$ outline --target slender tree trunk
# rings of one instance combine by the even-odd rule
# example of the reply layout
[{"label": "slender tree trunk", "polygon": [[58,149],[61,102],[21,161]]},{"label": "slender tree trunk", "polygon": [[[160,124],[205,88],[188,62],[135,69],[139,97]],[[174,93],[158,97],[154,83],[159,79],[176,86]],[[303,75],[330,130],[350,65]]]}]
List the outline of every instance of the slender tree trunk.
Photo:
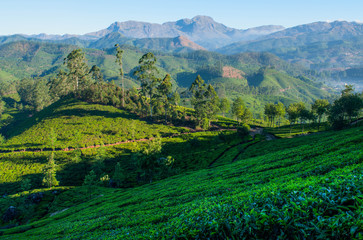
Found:
[{"label": "slender tree trunk", "polygon": [[318,131],[319,131],[321,120],[321,116],[319,116],[318,121]]},{"label": "slender tree trunk", "polygon": [[125,77],[121,76],[122,84],[122,106],[124,109],[125,105],[125,95],[124,82],[124,78]]},{"label": "slender tree trunk", "polygon": [[304,131],[304,125],[303,121],[301,121],[302,127],[302,134]]}]

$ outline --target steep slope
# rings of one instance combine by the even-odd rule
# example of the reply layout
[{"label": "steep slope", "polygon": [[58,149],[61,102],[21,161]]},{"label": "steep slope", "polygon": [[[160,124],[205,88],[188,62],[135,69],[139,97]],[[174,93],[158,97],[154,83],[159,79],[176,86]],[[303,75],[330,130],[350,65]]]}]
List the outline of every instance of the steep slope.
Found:
[{"label": "steep slope", "polygon": [[271,95],[280,95],[288,97],[294,99],[299,99],[305,102],[312,103],[317,95],[321,96],[323,98],[329,97],[325,91],[321,89],[321,85],[314,82],[308,79],[304,78],[295,78],[281,72],[279,72],[273,69],[263,69],[254,74],[247,77],[248,84],[251,86],[258,87],[262,89],[270,89],[275,93]]},{"label": "steep slope", "polygon": [[[257,149],[254,157],[216,168],[191,172],[133,189],[113,189],[99,188],[90,200],[82,196],[83,190],[78,188],[60,194],[50,205],[53,215],[48,214],[43,219],[10,229],[1,231],[3,239],[52,239],[65,237],[75,239],[113,238],[128,239],[160,239],[173,237],[177,239],[264,239],[268,236],[275,239],[294,235],[297,239],[316,238],[358,239],[362,234],[361,193],[363,189],[362,134],[362,127],[338,132],[331,132],[294,139],[278,140],[267,143],[271,152],[262,155]],[[287,147],[283,149],[279,148],[282,142]]]}]

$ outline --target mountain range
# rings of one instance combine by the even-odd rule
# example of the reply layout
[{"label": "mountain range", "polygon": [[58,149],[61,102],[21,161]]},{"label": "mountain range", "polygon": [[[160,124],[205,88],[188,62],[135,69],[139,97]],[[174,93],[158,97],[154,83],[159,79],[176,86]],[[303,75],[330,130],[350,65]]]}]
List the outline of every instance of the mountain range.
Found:
[{"label": "mountain range", "polygon": [[273,25],[263,26],[242,30],[228,27],[220,23],[214,21],[211,17],[205,16],[197,16],[191,19],[183,19],[173,22],[168,22],[161,24],[133,21],[119,22],[115,22],[105,29],[83,35],[72,35],[68,34],[64,35],[49,35],[45,34],[29,35],[20,35],[4,36],[0,37],[0,43],[4,42],[4,38],[17,37],[23,37],[29,39],[34,39],[46,41],[59,41],[57,42],[68,41],[71,39],[78,39],[83,45],[85,41],[89,42],[96,41],[103,38],[112,33],[119,33],[126,38],[137,39],[141,39],[160,38],[164,39],[169,38],[173,39],[180,36],[187,38],[206,49],[213,50],[238,41],[247,41],[254,40],[260,37],[285,29],[285,27]]},{"label": "mountain range", "polygon": [[[156,52],[179,53],[203,50],[212,51],[228,55],[246,52],[269,52],[291,63],[296,63],[311,70],[332,72],[336,76],[344,76],[344,74],[335,74],[337,72],[353,68],[363,69],[363,23],[341,21],[327,22],[316,22],[288,28],[272,25],[257,27],[243,30],[228,27],[215,21],[209,16],[197,16],[191,19],[181,19],[177,21],[160,24],[133,21],[119,22],[112,23],[109,27],[101,30],[83,35],[49,35],[45,34],[0,36],[0,45],[11,42],[22,41],[50,42],[60,44],[73,45],[84,48],[106,49],[111,48],[117,43],[121,45],[128,45],[140,49],[146,49]],[[363,78],[363,75],[355,78]]]},{"label": "mountain range", "polygon": [[155,24],[135,21],[119,22],[112,23],[108,28],[85,35],[89,37],[103,37],[112,32],[118,32],[128,37],[135,38],[173,38],[179,36],[184,36],[204,47],[210,50],[238,41],[243,41],[252,40],[264,35],[273,33],[284,29],[284,27],[272,25],[253,28],[245,30],[236,29],[228,27],[220,23],[215,22],[211,17],[205,16],[197,16],[191,19],[182,19],[175,22],[168,22],[161,24]]}]

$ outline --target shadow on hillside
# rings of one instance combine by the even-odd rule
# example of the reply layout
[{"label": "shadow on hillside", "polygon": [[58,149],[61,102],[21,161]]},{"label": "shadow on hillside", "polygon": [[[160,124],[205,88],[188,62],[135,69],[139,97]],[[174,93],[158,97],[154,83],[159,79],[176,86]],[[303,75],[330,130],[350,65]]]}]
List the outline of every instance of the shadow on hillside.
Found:
[{"label": "shadow on hillside", "polygon": [[121,112],[113,112],[97,110],[87,110],[79,108],[74,109],[57,111],[51,116],[46,118],[50,119],[62,117],[67,118],[74,116],[78,117],[93,116],[97,117],[114,118],[118,118],[137,119],[135,118],[137,117],[126,112],[119,113]]},{"label": "shadow on hillside", "polygon": [[15,182],[1,183],[0,186],[0,198],[7,195],[12,194],[14,194],[21,191],[21,185],[24,179],[30,179],[31,189],[34,189],[42,187],[42,184],[43,174],[39,173],[35,174],[30,174],[24,175],[22,176],[20,181]]},{"label": "shadow on hillside", "polygon": [[136,115],[129,113],[125,111],[119,112],[114,112],[99,110],[92,110],[79,108],[71,109],[57,110],[61,107],[65,105],[71,107],[80,104],[87,104],[87,103],[71,98],[67,98],[58,101],[49,106],[41,111],[36,113],[32,116],[27,116],[30,114],[18,113],[14,114],[14,119],[18,119],[17,120],[1,129],[1,133],[8,138],[14,137],[20,135],[25,131],[35,125],[36,125],[46,119],[52,119],[62,117],[66,118],[79,117],[84,117],[89,116],[100,117],[99,121],[103,118],[116,118],[139,119]]},{"label": "shadow on hillside", "polygon": [[[31,149],[36,150],[38,146],[40,151],[40,146],[43,146],[43,144],[23,143],[25,144],[19,144],[5,145],[3,146],[7,149],[17,149],[15,150],[24,149]],[[2,150],[0,147],[0,152],[2,152]],[[8,152],[7,150],[4,151]]]},{"label": "shadow on hillside", "polygon": [[[182,172],[206,168],[219,154],[217,150],[221,147],[221,143],[229,144],[233,140],[233,136],[218,134],[211,136],[204,136],[203,133],[188,134],[181,135],[164,143],[160,157],[172,156],[175,160],[175,168],[180,169],[180,173]],[[85,176],[92,170],[95,163],[95,157],[81,154],[82,161],[76,162],[71,160],[73,151],[69,153],[68,157],[62,156],[55,159],[59,167],[56,174],[58,180],[62,186],[82,186]],[[116,164],[120,162],[123,168],[135,173],[135,178],[130,180],[133,186],[139,185],[136,168],[138,156],[134,157],[131,149],[125,149],[120,145],[115,147],[109,151],[122,151],[122,154],[112,158],[106,158],[103,163],[102,173],[103,172],[112,178]],[[19,154],[10,156],[2,161],[6,161],[17,162],[17,159],[25,159],[25,161],[32,163],[47,163],[47,155],[41,156],[31,154],[26,156]],[[0,196],[5,193],[9,194],[13,194],[20,191],[21,180],[17,182],[0,184]],[[43,173],[38,174],[29,174],[22,177],[21,179],[32,178],[32,189],[37,188],[42,188]],[[142,151],[146,143],[142,143],[140,146]],[[211,157],[204,158],[203,155]]]}]

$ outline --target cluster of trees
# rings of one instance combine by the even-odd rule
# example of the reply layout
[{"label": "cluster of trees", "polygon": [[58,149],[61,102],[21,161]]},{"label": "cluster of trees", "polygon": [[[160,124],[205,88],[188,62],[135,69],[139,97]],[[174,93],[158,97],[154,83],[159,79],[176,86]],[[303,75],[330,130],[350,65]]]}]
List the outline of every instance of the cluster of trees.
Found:
[{"label": "cluster of trees", "polygon": [[233,101],[232,106],[227,98],[219,99],[218,95],[211,84],[206,84],[202,78],[198,75],[197,77],[190,87],[189,90],[192,94],[191,102],[194,108],[197,121],[197,124],[206,130],[210,125],[210,120],[214,119],[219,111],[224,116],[231,110],[232,114],[236,119],[239,123],[246,124],[251,120],[253,116],[251,111],[247,108],[244,102],[240,96]]},{"label": "cluster of trees", "polygon": [[312,105],[310,111],[303,102],[292,103],[287,108],[281,103],[274,104],[270,103],[265,105],[264,112],[268,119],[270,126],[275,126],[276,118],[280,119],[277,122],[279,126],[282,120],[287,112],[287,117],[291,125],[296,123],[299,120],[302,125],[302,131],[304,131],[304,125],[307,121],[316,122],[318,125],[318,130],[324,116],[328,116],[328,119],[332,126],[336,129],[342,128],[350,123],[353,119],[358,118],[363,107],[363,101],[362,94],[354,93],[354,89],[351,85],[347,85],[345,89],[342,92],[341,97],[336,100],[331,105],[327,99],[317,99]]},{"label": "cluster of trees", "polygon": [[38,111],[58,100],[70,96],[75,97],[86,101],[111,105],[128,109],[137,113],[142,116],[159,117],[163,117],[166,122],[168,117],[175,117],[180,115],[175,106],[179,105],[180,97],[177,91],[173,91],[171,75],[167,74],[163,77],[160,76],[158,68],[156,66],[156,57],[151,53],[147,53],[142,56],[139,61],[139,65],[135,70],[134,74],[140,82],[141,88],[139,89],[134,88],[126,90],[124,85],[123,56],[123,50],[116,44],[116,61],[121,79],[121,88],[113,82],[104,81],[103,76],[99,67],[95,65],[89,68],[85,55],[81,49],[72,50],[64,60],[64,65],[67,70],[60,70],[56,77],[50,80],[42,79],[24,79],[20,81],[16,88],[20,98],[20,102],[17,106],[19,110]]},{"label": "cluster of trees", "polygon": [[357,119],[362,114],[363,102],[363,93],[354,93],[353,85],[346,85],[345,89],[341,93],[341,97],[334,102],[329,109],[329,116],[328,118],[334,128],[339,129],[344,127],[348,124],[352,122],[353,119]]},{"label": "cluster of trees", "polygon": [[131,101],[133,101],[134,109],[136,107],[141,115],[149,115],[151,119],[156,115],[161,116],[162,114],[165,118],[165,122],[167,121],[167,117],[175,114],[176,110],[175,106],[179,104],[180,100],[180,96],[177,92],[172,90],[172,81],[171,77],[168,73],[162,78],[159,77],[159,71],[156,65],[157,60],[153,53],[148,53],[144,54],[139,61],[139,65],[135,70],[134,74],[140,82],[141,88],[139,92],[134,91],[134,98],[130,98]]},{"label": "cluster of trees", "polygon": [[281,123],[281,118],[283,118],[284,117],[286,112],[285,109],[284,105],[280,102],[276,104],[271,103],[267,104],[264,109],[264,113],[267,117],[269,126],[274,126],[275,122],[277,117],[278,119],[277,123],[279,127]]}]

